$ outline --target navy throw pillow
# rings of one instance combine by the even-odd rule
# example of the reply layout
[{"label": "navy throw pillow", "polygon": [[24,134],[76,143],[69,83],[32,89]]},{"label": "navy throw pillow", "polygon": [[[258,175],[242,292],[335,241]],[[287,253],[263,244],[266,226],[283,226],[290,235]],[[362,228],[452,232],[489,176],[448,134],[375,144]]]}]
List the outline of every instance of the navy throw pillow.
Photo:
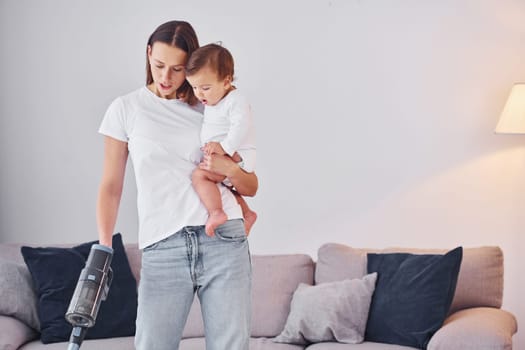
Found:
[{"label": "navy throw pillow", "polygon": [[[84,267],[92,245],[99,241],[93,241],[70,248],[46,247],[33,248],[25,246],[20,249],[33,279],[38,298],[38,314],[40,322],[41,341],[45,344],[59,342],[68,341],[73,327],[66,321],[65,316],[81,271]],[[106,301],[101,303],[95,325],[87,331],[85,339],[91,339],[128,336],[133,336],[135,332],[135,323],[137,308],[137,284],[131,271],[120,234],[115,234],[112,241],[113,253],[111,266],[113,270],[113,278]]]},{"label": "navy throw pillow", "polygon": [[365,340],[413,347],[425,350],[432,335],[442,326],[447,315],[454,296],[460,267],[462,259],[462,247],[458,247],[443,255],[398,253],[367,254],[367,273],[378,272],[375,291],[372,300],[365,335]]}]

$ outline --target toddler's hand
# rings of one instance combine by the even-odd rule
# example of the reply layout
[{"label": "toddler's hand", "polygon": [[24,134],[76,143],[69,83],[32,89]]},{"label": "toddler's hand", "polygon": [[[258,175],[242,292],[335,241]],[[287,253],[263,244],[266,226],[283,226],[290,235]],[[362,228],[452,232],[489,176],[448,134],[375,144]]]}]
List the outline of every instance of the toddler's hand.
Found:
[{"label": "toddler's hand", "polygon": [[209,155],[214,154],[225,155],[226,153],[220,144],[221,143],[215,142],[208,142],[203,146],[202,150],[205,154]]}]

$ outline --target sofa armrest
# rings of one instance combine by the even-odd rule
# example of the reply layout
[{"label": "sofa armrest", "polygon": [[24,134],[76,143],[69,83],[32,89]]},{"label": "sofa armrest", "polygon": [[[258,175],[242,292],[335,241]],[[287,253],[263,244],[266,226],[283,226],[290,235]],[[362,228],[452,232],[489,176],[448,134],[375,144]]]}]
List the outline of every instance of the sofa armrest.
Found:
[{"label": "sofa armrest", "polygon": [[434,335],[431,339],[428,346],[428,350],[477,350],[482,349],[512,350],[512,337],[517,331],[517,323],[515,317],[511,313],[497,308],[481,307],[475,307],[458,311],[449,316],[445,321],[443,325]]},{"label": "sofa armrest", "polygon": [[27,342],[36,338],[38,333],[32,329],[22,322],[17,319],[13,317],[8,316],[0,315],[0,349],[15,350]]}]

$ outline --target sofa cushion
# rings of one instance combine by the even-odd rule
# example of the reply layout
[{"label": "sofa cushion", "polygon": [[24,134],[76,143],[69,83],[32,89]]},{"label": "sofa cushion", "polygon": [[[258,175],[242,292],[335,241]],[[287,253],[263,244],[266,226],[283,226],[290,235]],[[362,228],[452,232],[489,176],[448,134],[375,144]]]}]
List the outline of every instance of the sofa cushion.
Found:
[{"label": "sofa cushion", "polygon": [[[134,337],[121,337],[100,339],[96,339],[84,340],[81,346],[80,350],[134,350]],[[40,341],[33,341],[21,346],[18,350],[64,350],[68,349],[68,343],[63,342],[43,345]]]},{"label": "sofa cushion", "polygon": [[355,344],[363,342],[371,299],[374,291],[377,273],[372,273],[360,279],[352,279],[321,284],[312,286],[301,283],[293,296],[290,313],[284,329],[280,335],[275,338],[276,342],[299,344],[303,345],[314,343],[332,341]]},{"label": "sofa cushion", "polygon": [[369,273],[377,272],[378,276],[376,288],[371,305],[365,338],[370,341],[416,347],[422,349],[426,348],[431,337],[442,325],[448,313],[455,291],[462,255],[462,248],[458,247],[444,254],[376,253],[368,254],[367,269]]},{"label": "sofa cushion", "polygon": [[29,327],[24,323],[17,319],[13,317],[0,315],[0,349],[5,350],[17,349],[23,344],[37,337],[37,332],[33,329]]},{"label": "sofa cushion", "polygon": [[309,345],[306,349],[309,350],[413,350],[416,348],[410,347],[390,344],[371,342],[365,342],[358,344],[347,344],[331,342],[326,342]]},{"label": "sofa cushion", "polygon": [[[93,241],[70,248],[60,248],[54,247],[42,248],[22,247],[21,252],[31,273],[38,296],[38,313],[40,321],[41,341],[46,343],[65,341],[69,339],[72,327],[64,318],[82,269],[89,254],[91,247],[97,241]],[[137,301],[136,282],[131,272],[120,234],[115,234],[113,238],[113,246],[114,252],[111,265],[114,275],[107,299],[101,304],[95,326],[89,329],[86,335],[86,339],[117,337],[134,335]]]},{"label": "sofa cushion", "polygon": [[1,278],[0,289],[0,315],[12,316],[23,322],[35,330],[39,330],[39,321],[37,311],[36,295],[34,289],[30,273],[25,264],[10,261],[0,258],[0,274]]},{"label": "sofa cushion", "polygon": [[[271,340],[267,338],[251,338],[249,341],[249,349],[252,350],[302,350],[305,348],[302,346],[287,344],[276,344]],[[205,339],[201,337],[202,338],[192,338],[182,339],[179,345],[179,350],[201,350],[206,349],[206,343]]]},{"label": "sofa cushion", "polygon": [[[490,307],[501,308],[503,295],[503,253],[499,247],[490,246],[463,248],[463,256],[454,297],[449,313],[471,307]],[[444,254],[447,249],[419,249],[394,247],[385,249],[354,248],[346,245],[334,243],[326,243],[319,248],[315,276],[315,284],[351,278],[359,278],[366,274],[367,253],[377,253],[400,252],[419,254]]]}]

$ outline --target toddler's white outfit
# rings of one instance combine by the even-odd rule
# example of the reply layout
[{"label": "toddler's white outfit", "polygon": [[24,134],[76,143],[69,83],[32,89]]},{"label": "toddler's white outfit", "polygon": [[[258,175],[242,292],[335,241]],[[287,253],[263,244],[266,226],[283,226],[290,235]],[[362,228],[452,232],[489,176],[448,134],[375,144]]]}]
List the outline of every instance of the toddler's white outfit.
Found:
[{"label": "toddler's white outfit", "polygon": [[255,134],[253,119],[250,105],[245,97],[236,89],[230,92],[214,106],[205,106],[203,123],[201,131],[201,141],[203,145],[208,142],[219,142],[226,153],[231,157],[236,151],[242,159],[241,166],[246,172],[253,172],[255,169],[256,157]]}]

